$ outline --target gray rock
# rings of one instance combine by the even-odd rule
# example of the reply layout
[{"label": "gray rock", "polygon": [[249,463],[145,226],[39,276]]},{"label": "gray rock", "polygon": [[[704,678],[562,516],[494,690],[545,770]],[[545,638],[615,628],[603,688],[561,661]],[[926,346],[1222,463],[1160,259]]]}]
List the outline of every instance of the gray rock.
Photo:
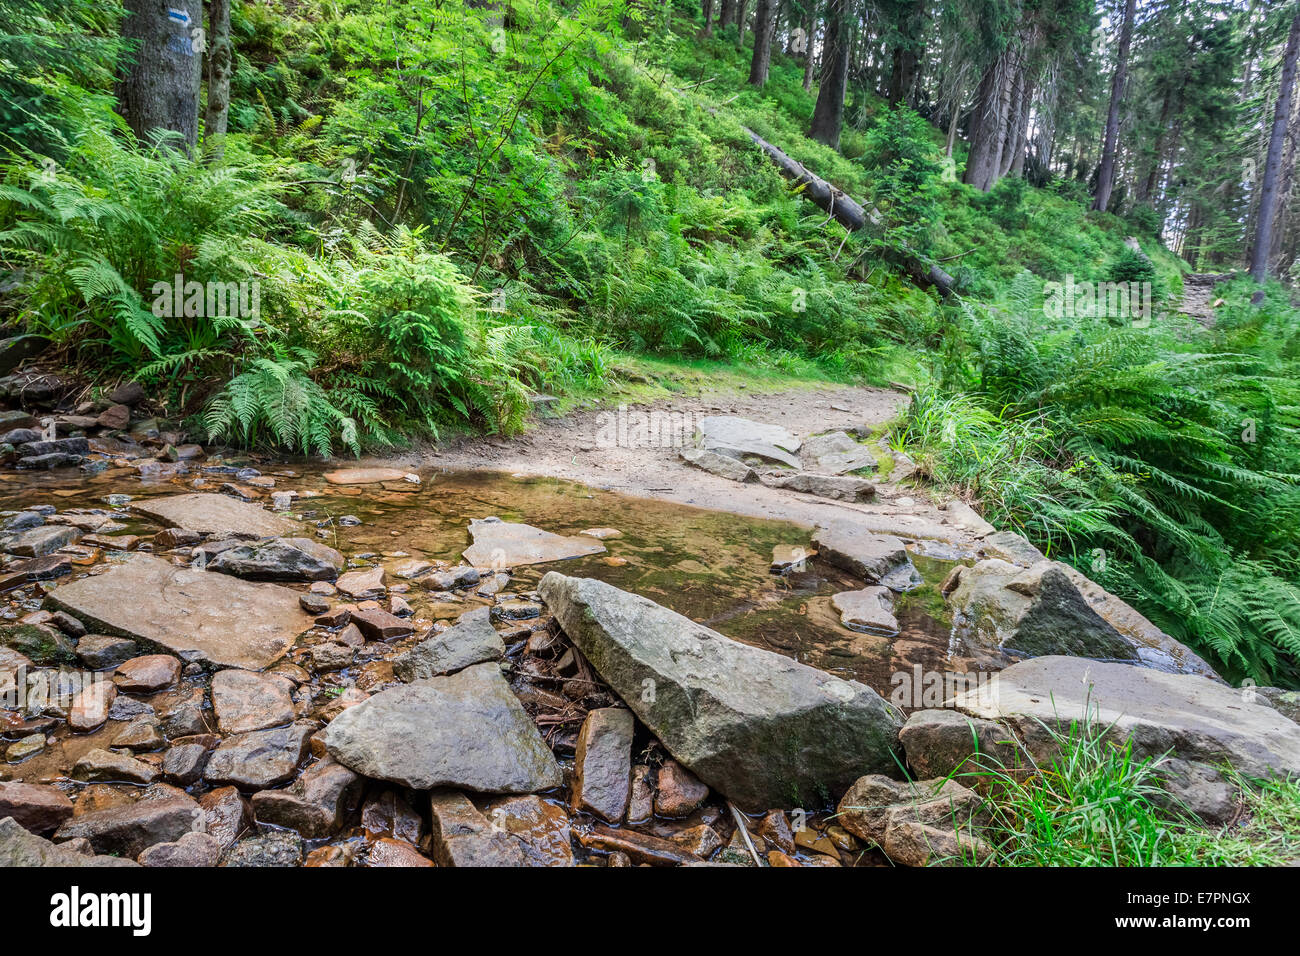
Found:
[{"label": "gray rock", "polygon": [[216,839],[207,833],[197,831],[184,834],[176,842],[160,843],[149,847],[139,855],[138,861],[143,867],[213,867],[217,865],[222,852],[222,847]]},{"label": "gray rock", "polygon": [[894,772],[901,715],[870,688],[838,678],[770,652],[738,643],[645,599],[592,579],[570,578],[552,571],[544,577],[538,590],[563,629],[594,668],[675,757],[703,781],[749,810],[815,805],[846,787],[864,771]]},{"label": "gray rock", "polygon": [[334,549],[307,538],[294,538],[279,538],[236,547],[222,551],[208,564],[209,570],[222,572],[249,580],[266,581],[334,581],[345,564],[343,555]]},{"label": "gray rock", "polygon": [[1268,706],[1246,701],[1242,692],[1200,675],[1178,675],[1126,664],[1097,662],[1074,657],[1048,656],[1016,663],[1000,672],[981,688],[958,695],[954,703],[964,713],[1009,724],[1037,757],[1051,754],[1056,747],[1045,728],[1067,729],[1071,721],[1079,721],[1086,715],[1113,740],[1132,739],[1136,754],[1156,757],[1169,750],[1182,759],[1213,764],[1224,760],[1244,774],[1263,777],[1300,774],[1300,727]]},{"label": "gray rock", "polygon": [[431,635],[414,648],[393,660],[393,672],[401,680],[410,682],[457,671],[474,664],[500,659],[505,654],[505,645],[490,621],[490,607],[483,607],[462,614],[456,625],[441,633]]},{"label": "gray rock", "polygon": [[245,790],[263,790],[288,782],[296,776],[298,768],[307,755],[311,736],[316,728],[310,724],[301,722],[287,726],[241,734],[225,739],[211,755],[204,771],[204,779],[213,786],[232,785]]},{"label": "gray rock", "polygon": [[1163,633],[1133,609],[1065,564],[1041,560],[1027,569],[998,559],[986,559],[972,566],[954,569],[956,587],[947,596],[953,612],[953,639],[974,654],[987,649],[1032,656],[1059,654],[1104,659],[1130,660],[1171,673],[1215,674],[1208,664],[1183,645]]},{"label": "gray rock", "polygon": [[782,463],[794,468],[801,467],[797,454],[801,446],[801,441],[781,426],[760,423],[734,416],[707,416],[699,421],[695,438],[695,446],[735,457],[752,455]]},{"label": "gray rock", "polygon": [[881,847],[894,863],[911,866],[959,863],[963,860],[983,861],[992,851],[978,836],[988,820],[984,801],[978,794],[950,779],[937,779],[903,782],[872,774],[862,777],[845,793],[837,809],[837,822],[855,836]]},{"label": "gray rock", "polygon": [[479,583],[480,575],[476,568],[466,565],[460,565],[444,571],[433,571],[421,582],[423,586],[431,590],[447,591],[470,586]]},{"label": "gray rock", "polygon": [[912,590],[923,583],[901,540],[894,536],[877,534],[845,521],[838,521],[826,526],[818,526],[814,533],[812,542],[820,557],[834,565],[866,579],[869,583],[880,584],[900,592]]},{"label": "gray rock", "polygon": [[447,786],[497,793],[528,793],[560,786],[563,778],[555,759],[494,663],[475,664],[453,675],[429,678],[382,692],[340,713],[325,730],[324,741],[329,755],[360,774],[421,790]]},{"label": "gray rock", "polygon": [[742,483],[751,483],[760,480],[756,470],[737,458],[713,450],[698,448],[683,448],[678,452],[681,459],[696,467],[722,477]]},{"label": "gray rock", "polygon": [[75,527],[62,525],[43,525],[25,529],[0,537],[0,550],[22,556],[33,557],[44,556],[75,542],[81,535],[81,531]]},{"label": "gray rock", "polygon": [[120,754],[100,748],[96,748],[88,751],[77,760],[72,769],[71,776],[75,779],[87,782],[122,782],[142,785],[154,782],[159,777],[159,772],[153,765],[136,759],[128,755]]},{"label": "gray rock", "polygon": [[229,576],[178,568],[161,558],[135,553],[106,572],[64,584],[47,597],[47,607],[71,613],[95,632],[129,637],[147,648],[169,651],[188,661],[196,661],[217,667],[239,667],[259,671],[278,661],[313,620],[299,607],[297,592],[274,584],[246,582]]},{"label": "gray rock", "polygon": [[859,443],[843,431],[835,431],[810,437],[803,445],[800,454],[805,470],[822,475],[836,476],[866,468],[875,469],[877,464],[876,458],[869,446]]},{"label": "gray rock", "polygon": [[799,492],[829,499],[853,502],[869,501],[875,497],[875,485],[867,479],[845,476],[828,476],[800,472],[795,474],[779,476],[764,480],[764,483],[772,487]]},{"label": "gray rock", "polygon": [[76,654],[83,664],[94,670],[115,668],[126,661],[139,656],[139,647],[131,640],[122,637],[107,635],[89,634],[79,640],[76,647]]},{"label": "gray rock", "polygon": [[627,812],[631,788],[631,756],[635,721],[631,712],[623,708],[597,708],[588,713],[578,733],[573,779],[572,804],[575,810],[591,812],[612,823],[619,823]]},{"label": "gray rock", "polygon": [[212,705],[221,731],[225,734],[235,734],[261,730],[289,723],[294,718],[294,707],[291,695],[293,683],[280,676],[227,668],[213,676],[211,686]]},{"label": "gray rock", "polygon": [[25,443],[18,448],[20,454],[26,457],[42,457],[52,455],[60,455],[78,458],[90,452],[88,440],[83,437],[70,437],[51,440],[42,440]]},{"label": "gray rock", "polygon": [[227,850],[219,866],[226,867],[295,867],[302,864],[304,853],[303,839],[294,833],[280,831],[240,840]]},{"label": "gray rock", "polygon": [[26,830],[14,818],[0,818],[0,867],[133,867],[138,865],[133,860],[105,855],[86,855],[65,847],[61,847]]},{"label": "gray rock", "polygon": [[196,821],[201,821],[202,815],[197,802],[184,793],[174,793],[80,814],[65,822],[54,835],[56,842],[62,842],[76,838],[86,838],[98,853],[116,853],[133,858],[153,844],[175,841],[196,828]]},{"label": "gray rock", "polygon": [[529,525],[505,522],[494,517],[470,521],[469,531],[474,543],[463,552],[464,558],[473,565],[498,569],[600,554],[606,551],[603,545],[587,536],[561,536]]},{"label": "gray rock", "polygon": [[62,632],[43,624],[20,624],[0,624],[0,646],[22,655],[39,666],[53,666],[75,661],[75,646]]},{"label": "gray rock", "polygon": [[165,526],[221,537],[263,538],[268,537],[291,537],[302,528],[297,522],[279,516],[257,505],[245,503],[226,495],[210,493],[191,493],[131,502],[132,510]]},{"label": "gray rock", "polygon": [[1294,722],[1300,724],[1300,691],[1290,690],[1274,687],[1255,687],[1256,700],[1273,708]]},{"label": "gray rock", "polygon": [[883,586],[872,586],[860,590],[838,593],[832,597],[832,606],[840,612],[842,625],[852,630],[891,637],[899,634],[899,624],[893,613],[894,601],[893,592]]},{"label": "gray rock", "polygon": [[1039,550],[1020,534],[1010,531],[998,531],[986,535],[981,541],[981,549],[988,557],[1001,560],[1024,567],[1028,567],[1046,559]]},{"label": "gray rock", "polygon": [[1235,815],[1241,802],[1238,788],[1228,782],[1218,770],[1205,764],[1170,757],[1158,765],[1157,772],[1162,780],[1167,796],[1156,801],[1168,810],[1185,815],[1190,813],[1211,825],[1218,826],[1228,823]]},{"label": "gray rock", "polygon": [[921,778],[942,778],[954,773],[961,774],[975,773],[982,769],[1011,769],[1028,765],[1008,730],[997,722],[974,717],[949,709],[923,709],[910,714],[900,733],[900,739],[907,756],[908,766]]}]

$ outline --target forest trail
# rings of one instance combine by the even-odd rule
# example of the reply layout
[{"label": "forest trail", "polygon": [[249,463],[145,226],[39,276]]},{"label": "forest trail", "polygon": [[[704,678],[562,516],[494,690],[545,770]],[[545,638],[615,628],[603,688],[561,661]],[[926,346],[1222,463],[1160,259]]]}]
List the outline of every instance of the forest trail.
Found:
[{"label": "forest trail", "polygon": [[[502,472],[570,480],[635,496],[683,504],[745,516],[781,520],[811,526],[852,515],[855,522],[878,532],[931,539],[964,548],[972,543],[966,531],[956,526],[945,512],[906,482],[912,466],[899,458],[886,479],[876,481],[876,494],[871,501],[850,503],[771,487],[756,482],[743,484],[687,465],[679,456],[677,447],[634,447],[600,440],[615,427],[622,407],[624,415],[657,414],[660,420],[688,423],[687,438],[694,432],[689,423],[710,415],[731,415],[780,426],[801,438],[830,430],[864,428],[876,433],[904,410],[908,397],[900,392],[880,388],[824,386],[773,391],[725,390],[631,406],[612,405],[539,420],[527,433],[515,437],[465,436],[434,450],[403,459],[413,467]],[[888,456],[877,438],[875,447]]]},{"label": "forest trail", "polygon": [[1232,278],[1232,274],[1191,274],[1184,277],[1184,292],[1179,308],[1180,312],[1193,318],[1207,329],[1215,324],[1214,303],[1217,297],[1214,290],[1217,284]]}]

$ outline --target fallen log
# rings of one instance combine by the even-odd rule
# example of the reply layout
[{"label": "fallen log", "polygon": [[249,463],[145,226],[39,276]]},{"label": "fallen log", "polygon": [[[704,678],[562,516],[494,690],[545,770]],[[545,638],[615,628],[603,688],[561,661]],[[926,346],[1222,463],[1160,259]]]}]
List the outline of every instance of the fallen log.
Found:
[{"label": "fallen log", "polygon": [[[837,187],[818,176],[776,146],[742,125],[743,130],[781,170],[784,175],[804,187],[803,194],[847,229],[853,232],[870,224],[880,224],[879,217]],[[935,263],[925,260],[904,247],[904,267],[915,280],[936,287],[945,297],[953,293],[955,282],[954,278]]]}]

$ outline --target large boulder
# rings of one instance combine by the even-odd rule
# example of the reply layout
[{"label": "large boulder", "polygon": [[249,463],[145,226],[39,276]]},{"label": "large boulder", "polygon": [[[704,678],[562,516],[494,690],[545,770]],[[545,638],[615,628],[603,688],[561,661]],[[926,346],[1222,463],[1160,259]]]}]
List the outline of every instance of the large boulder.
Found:
[{"label": "large boulder", "polygon": [[854,681],[846,681],[771,652],[741,644],[648,600],[593,579],[576,578],[550,572],[538,587],[550,610],[593,667],[677,759],[708,784],[747,809],[822,805],[865,772],[895,772],[901,714],[869,688]]},{"label": "large boulder", "polygon": [[1300,727],[1272,708],[1250,700],[1247,693],[1199,675],[1180,675],[1119,663],[1104,663],[1075,657],[1049,656],[1015,663],[977,689],[957,695],[954,705],[964,713],[1010,725],[1026,746],[1040,758],[1053,752],[1056,744],[1048,729],[1061,731],[1086,717],[1111,739],[1131,739],[1138,755],[1157,756],[1171,750],[1178,758],[1211,764],[1224,761],[1250,776],[1300,775]]},{"label": "large boulder", "polygon": [[117,853],[134,858],[148,847],[157,843],[174,842],[186,833],[196,829],[196,821],[203,819],[197,802],[187,794],[177,792],[92,811],[75,816],[63,824],[54,835],[55,841],[62,842],[76,838],[86,838],[98,853]]},{"label": "large boulder", "polygon": [[867,468],[874,470],[877,466],[876,457],[869,446],[858,442],[842,430],[809,437],[801,449],[801,458],[807,471],[822,475],[836,476]]},{"label": "large boulder", "polygon": [[364,776],[386,780],[419,790],[446,787],[501,793],[529,793],[559,786],[564,780],[556,760],[494,662],[469,666],[453,675],[428,678],[381,692],[342,712],[327,727],[323,742],[336,761]]},{"label": "large boulder", "polygon": [[1026,568],[998,559],[986,559],[970,567],[958,567],[949,580],[949,604],[953,611],[953,638],[973,654],[990,650],[1022,656],[1063,655],[1115,660],[1130,660],[1165,672],[1214,675],[1213,669],[1189,649],[1162,632],[1133,609],[1067,565],[1045,559]]}]

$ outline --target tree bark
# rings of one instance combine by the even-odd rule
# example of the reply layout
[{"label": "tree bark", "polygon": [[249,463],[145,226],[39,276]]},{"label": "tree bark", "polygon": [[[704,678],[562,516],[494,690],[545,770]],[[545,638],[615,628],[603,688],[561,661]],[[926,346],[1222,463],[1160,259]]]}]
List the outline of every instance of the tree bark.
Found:
[{"label": "tree bark", "polygon": [[847,18],[849,0],[829,0],[827,7],[822,74],[809,137],[834,149],[838,149],[842,124],[844,101],[847,84],[850,47]]},{"label": "tree bark", "polygon": [[722,30],[731,23],[735,15],[735,9],[737,4],[737,0],[720,0],[721,5],[717,25],[718,31]]},{"label": "tree bark", "polygon": [[704,0],[703,4],[704,24],[702,30],[702,34],[708,36],[712,35],[713,29],[714,5],[714,0]]},{"label": "tree bark", "polygon": [[233,51],[230,34],[230,0],[209,0],[209,25],[207,39],[207,99],[204,122],[204,143],[216,156],[220,156],[223,150],[222,139],[227,132],[230,100],[230,85],[233,56]]},{"label": "tree bark", "polygon": [[817,23],[815,11],[816,7],[814,3],[810,2],[810,8],[805,20],[806,40],[807,47],[805,53],[803,88],[806,92],[811,92],[816,70],[817,59],[814,52]]},{"label": "tree bark", "polygon": [[[830,215],[849,231],[856,231],[871,223],[879,223],[879,216],[872,210],[868,210],[837,187],[813,173],[778,147],[763,139],[750,129],[742,127],[744,131],[780,169],[782,173],[803,187],[801,194]],[[904,264],[910,274],[919,281],[935,287],[945,296],[952,293],[955,283],[953,277],[936,264],[917,256],[904,246]]]},{"label": "tree bark", "polygon": [[989,191],[997,180],[1005,134],[1008,88],[1011,82],[1013,50],[1007,49],[1002,51],[986,70],[978,88],[971,120],[970,146],[963,181],[985,192]]},{"label": "tree bark", "polygon": [[748,82],[760,88],[766,84],[770,67],[772,42],[777,26],[777,16],[780,0],[758,0],[754,31],[754,43]]},{"label": "tree bark", "polygon": [[743,49],[748,15],[748,0],[736,0],[735,14],[737,29],[736,47],[738,50]]},{"label": "tree bark", "polygon": [[1283,59],[1283,67],[1262,181],[1250,267],[1251,277],[1261,284],[1267,276],[1280,168],[1286,130],[1289,121],[1297,67],[1297,56],[1300,52],[1300,13],[1297,13],[1292,22]]},{"label": "tree bark", "polygon": [[1112,78],[1111,93],[1096,192],[1092,208],[1104,212],[1109,204],[1114,185],[1120,109],[1128,74],[1128,63],[1136,14],[1136,0],[1126,0],[1124,18],[1117,55],[1116,67]]},{"label": "tree bark", "polygon": [[123,19],[122,36],[132,43],[132,59],[119,88],[119,103],[123,114],[137,138],[147,141],[165,131],[179,134],[182,147],[192,155],[197,145],[199,95],[202,59],[194,47],[196,35],[190,31],[202,29],[203,13],[201,0],[123,0],[127,16]]}]

